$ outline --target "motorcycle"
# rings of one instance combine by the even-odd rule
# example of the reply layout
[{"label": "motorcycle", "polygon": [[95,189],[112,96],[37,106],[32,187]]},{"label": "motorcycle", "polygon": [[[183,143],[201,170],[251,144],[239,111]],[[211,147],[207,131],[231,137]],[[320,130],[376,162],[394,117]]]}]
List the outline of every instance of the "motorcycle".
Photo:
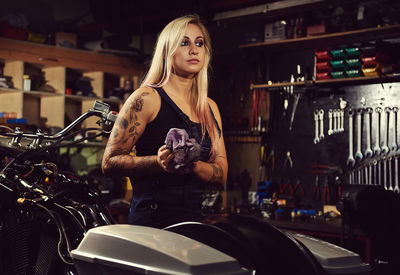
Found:
[{"label": "motorcycle", "polygon": [[[96,185],[70,171],[63,171],[53,160],[55,153],[60,147],[67,146],[86,141],[88,131],[98,131],[97,136],[109,134],[118,114],[111,111],[109,105],[96,101],[93,108],[78,118],[59,133],[48,135],[39,131],[35,133],[25,133],[18,129],[14,130],[0,126],[0,135],[6,141],[0,145],[0,274],[33,274],[37,275],[56,274],[74,275],[97,274],[308,274],[368,274],[369,265],[363,263],[357,254],[331,244],[304,235],[280,230],[265,222],[247,216],[214,214],[209,216],[203,222],[188,222],[177,224],[161,229],[123,224],[117,224],[108,210]],[[99,119],[100,128],[74,129],[86,119],[96,115]],[[68,141],[79,133],[84,137],[78,140]]]}]

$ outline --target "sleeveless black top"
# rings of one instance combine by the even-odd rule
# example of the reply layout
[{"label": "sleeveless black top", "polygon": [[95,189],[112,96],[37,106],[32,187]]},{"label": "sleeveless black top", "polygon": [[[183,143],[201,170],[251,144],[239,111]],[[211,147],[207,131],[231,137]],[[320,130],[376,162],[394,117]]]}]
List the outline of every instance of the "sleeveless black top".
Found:
[{"label": "sleeveless black top", "polygon": [[[129,223],[137,225],[151,226],[161,228],[179,222],[200,220],[202,217],[201,211],[204,189],[203,183],[196,179],[194,175],[188,174],[170,174],[166,172],[149,176],[136,181],[134,177],[130,178],[133,188],[133,195],[129,217]],[[207,132],[203,140],[201,138],[201,124],[192,122],[186,114],[184,114],[165,92],[162,88],[155,88],[161,97],[161,104],[160,109],[155,119],[147,124],[146,128],[136,144],[136,156],[157,155],[158,149],[164,144],[167,133],[172,128],[177,128],[186,129],[190,138],[194,138],[201,146],[200,160],[206,162],[208,161],[211,149],[211,141]],[[219,132],[218,122],[217,127]]]}]

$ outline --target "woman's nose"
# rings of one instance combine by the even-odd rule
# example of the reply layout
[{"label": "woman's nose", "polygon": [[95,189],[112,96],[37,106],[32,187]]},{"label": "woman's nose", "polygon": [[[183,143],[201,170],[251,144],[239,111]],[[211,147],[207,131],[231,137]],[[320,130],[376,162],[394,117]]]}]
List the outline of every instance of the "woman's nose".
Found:
[{"label": "woman's nose", "polygon": [[195,45],[191,45],[190,48],[190,52],[189,53],[193,55],[197,55],[198,54],[198,50],[196,46]]}]

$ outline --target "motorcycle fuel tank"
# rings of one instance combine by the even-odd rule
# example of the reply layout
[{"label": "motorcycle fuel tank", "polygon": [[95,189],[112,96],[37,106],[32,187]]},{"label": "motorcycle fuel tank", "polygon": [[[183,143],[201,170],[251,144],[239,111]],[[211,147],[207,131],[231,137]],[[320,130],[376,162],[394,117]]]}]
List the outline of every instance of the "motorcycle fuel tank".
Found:
[{"label": "motorcycle fuel tank", "polygon": [[175,233],[159,229],[141,226],[125,225],[108,225],[90,229],[76,250],[71,251],[71,255],[80,275],[91,274],[208,274],[227,274],[238,275],[251,274],[251,272],[242,268],[235,259],[217,250],[199,242]]}]

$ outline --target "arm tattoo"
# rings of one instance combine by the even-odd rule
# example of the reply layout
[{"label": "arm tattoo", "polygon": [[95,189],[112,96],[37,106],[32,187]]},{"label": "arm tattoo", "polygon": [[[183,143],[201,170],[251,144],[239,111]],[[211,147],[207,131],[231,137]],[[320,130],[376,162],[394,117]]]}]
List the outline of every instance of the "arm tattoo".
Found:
[{"label": "arm tattoo", "polygon": [[138,120],[137,113],[142,111],[144,104],[143,97],[149,95],[149,92],[144,92],[131,100],[130,105],[123,116],[114,127],[113,140],[107,147],[104,155],[107,156],[106,164],[112,171],[119,171],[127,169],[127,167],[138,167],[136,168],[146,167],[146,165],[150,165],[153,160],[149,157],[145,157],[137,159],[129,155],[132,148],[125,148],[125,144],[129,141],[135,141],[139,135],[138,128],[141,124]]},{"label": "arm tattoo", "polygon": [[209,183],[213,183],[219,181],[221,181],[223,177],[223,170],[221,166],[217,163],[213,163],[209,164],[211,165],[213,169],[213,173],[210,180],[209,179]]}]

